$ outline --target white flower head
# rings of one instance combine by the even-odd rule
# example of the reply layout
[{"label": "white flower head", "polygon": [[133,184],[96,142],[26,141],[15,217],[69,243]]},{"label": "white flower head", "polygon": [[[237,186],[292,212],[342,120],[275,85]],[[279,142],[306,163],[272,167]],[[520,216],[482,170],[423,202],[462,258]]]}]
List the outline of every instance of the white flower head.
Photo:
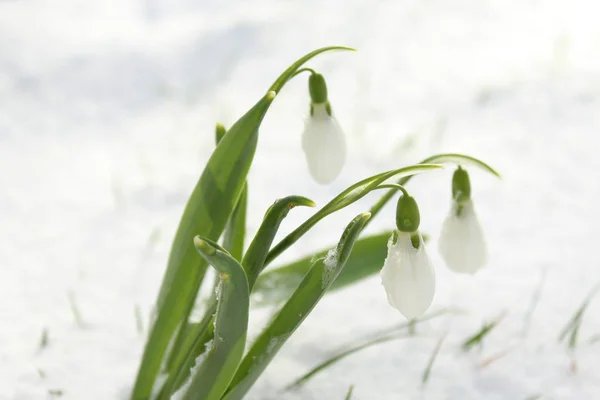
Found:
[{"label": "white flower head", "polygon": [[441,255],[449,269],[458,273],[473,274],[487,264],[488,256],[488,252],[483,232],[474,208],[473,202],[470,200],[459,202],[453,199],[450,212],[443,224],[439,241],[439,250]]},{"label": "white flower head", "polygon": [[321,184],[327,184],[333,181],[340,173],[345,163],[346,157],[346,143],[344,134],[336,119],[331,112],[330,103],[317,103],[311,105],[311,115],[308,116],[305,122],[305,128],[302,137],[302,146],[305,153],[310,173],[314,180]]},{"label": "white flower head", "polygon": [[432,302],[435,290],[435,276],[433,268],[426,251],[423,239],[418,231],[412,233],[395,231],[388,243],[388,254],[381,272],[382,283],[387,294],[388,302],[408,319],[412,319],[420,316],[428,309]]}]

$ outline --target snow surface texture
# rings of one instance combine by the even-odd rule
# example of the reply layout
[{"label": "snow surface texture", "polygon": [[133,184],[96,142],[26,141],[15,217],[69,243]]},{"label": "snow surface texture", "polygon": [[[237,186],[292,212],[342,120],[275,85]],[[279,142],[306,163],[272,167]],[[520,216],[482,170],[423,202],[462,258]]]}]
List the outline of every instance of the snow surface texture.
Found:
[{"label": "snow surface texture", "polygon": [[[472,170],[473,197],[490,247],[490,264],[473,277],[449,273],[433,250],[438,286],[432,309],[460,307],[468,314],[437,318],[418,327],[419,337],[382,344],[351,356],[295,392],[279,393],[283,386],[329,356],[339,346],[404,320],[387,302],[378,276],[325,298],[283,348],[247,398],[252,399],[342,399],[350,384],[355,384],[353,399],[522,399],[542,393],[544,399],[591,399],[600,397],[600,344],[585,343],[600,331],[600,298],[591,303],[580,331],[581,342],[574,354],[556,340],[559,332],[600,276],[599,236],[600,36],[597,1],[496,0],[285,1],[108,0],[99,2],[1,0],[0,5],[0,244],[0,399],[44,399],[62,389],[62,399],[115,399],[127,392],[134,378],[146,334],[137,331],[134,309],[138,304],[146,322],[163,274],[172,237],[189,194],[213,146],[215,121],[230,124],[257,100],[281,71],[300,55],[324,44],[355,45],[361,52],[329,54],[310,64],[327,77],[331,102],[348,138],[348,162],[340,177],[327,188],[310,180],[299,144],[309,101],[305,79],[290,84],[277,98],[265,121],[250,178],[250,234],[273,199],[294,193],[309,196],[321,205],[348,185],[371,174],[419,160],[435,152],[456,151],[481,157],[503,172],[503,181]],[[447,211],[452,170],[421,176],[410,183],[410,190],[420,204],[423,232],[433,235],[432,249]],[[378,193],[330,217],[285,254],[281,261],[291,260],[315,248],[331,248],[351,218],[367,209]],[[484,348],[462,353],[461,342],[503,311],[507,316],[485,340]],[[419,381],[434,346],[448,332],[425,388]],[[393,228],[393,205],[371,223],[369,233]],[[282,235],[309,216],[312,211],[298,208],[282,223]],[[269,316],[269,309],[251,316],[252,336]],[[38,349],[43,329],[48,331],[48,346]],[[80,320],[75,322],[72,307],[79,310]],[[485,361],[507,352],[489,365]],[[539,303],[531,301],[539,288]]]}]

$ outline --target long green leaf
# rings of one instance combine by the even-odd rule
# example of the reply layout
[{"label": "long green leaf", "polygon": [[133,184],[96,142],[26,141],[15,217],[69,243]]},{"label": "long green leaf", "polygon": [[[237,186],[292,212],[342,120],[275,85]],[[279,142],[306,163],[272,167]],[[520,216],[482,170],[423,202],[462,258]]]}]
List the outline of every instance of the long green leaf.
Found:
[{"label": "long green leaf", "polygon": [[363,213],[355,218],[346,228],[337,246],[328,257],[315,263],[288,301],[258,338],[242,361],[223,399],[228,400],[242,399],[243,397],[258,378],[281,347],[312,310],[343,268],[352,250],[354,243],[369,217],[370,213]]},{"label": "long green leaf", "polygon": [[[240,261],[243,253],[246,225],[247,199],[248,184],[246,182],[236,205],[225,228],[223,236],[223,246],[236,260]],[[164,385],[159,397],[164,396],[165,390],[168,390],[170,381],[175,375],[173,372],[174,364],[181,357],[180,348],[187,344],[189,347],[190,334],[201,328],[195,324],[188,324],[183,329],[179,329],[175,340],[169,352],[165,367],[166,370],[170,371],[169,379]],[[217,146],[227,131],[223,124],[217,123],[215,133],[215,140]],[[216,302],[215,296],[211,292],[211,299],[208,301]],[[215,279],[213,290],[218,283],[218,279]],[[216,305],[208,308],[216,308]],[[211,316],[215,313],[213,309]],[[205,318],[203,322],[208,323]]]},{"label": "long green leaf", "polygon": [[132,394],[133,400],[145,400],[149,398],[171,339],[181,324],[186,322],[191,311],[206,270],[206,263],[202,262],[192,245],[192,239],[196,234],[216,241],[221,234],[241,194],[247,174],[252,162],[258,138],[258,128],[275,95],[304,63],[320,53],[332,50],[347,50],[347,48],[334,46],[319,49],[307,54],[289,67],[274,83],[268,93],[227,131],[212,154],[202,174],[187,203],[171,248],[168,264],[159,293],[156,306],[157,316],[151,328]]},{"label": "long green leaf", "polygon": [[[327,249],[284,266],[269,270],[260,275],[252,291],[253,301],[258,305],[263,305],[279,303],[287,299],[298,286],[312,265],[315,259],[320,259],[326,257]],[[387,243],[392,233],[388,231],[380,234],[361,238],[355,242],[353,250],[344,268],[331,287],[328,293],[359,281],[378,272],[382,267],[387,254]]]},{"label": "long green leaf", "polygon": [[237,204],[234,209],[234,210],[226,227],[223,242],[223,247],[229,251],[229,252],[236,260],[241,261],[243,253],[246,228],[247,200],[248,185],[246,184],[243,189]]},{"label": "long green leaf", "polygon": [[332,213],[345,207],[355,202],[363,197],[382,183],[393,177],[404,177],[414,175],[423,172],[442,167],[441,165],[431,164],[417,164],[389,171],[372,176],[352,185],[338,195],[302,224],[278,243],[269,253],[266,260],[267,265],[294,243],[317,223],[324,218]]},{"label": "long green leaf", "polygon": [[[267,253],[283,219],[288,215],[289,211],[297,206],[315,206],[314,202],[307,198],[299,196],[289,196],[278,200],[266,211],[264,219],[246,253],[242,264],[247,274],[249,288],[251,290],[256,277],[262,268]],[[217,304],[215,300],[209,304],[203,318],[199,324],[194,324],[186,335],[184,342],[173,363],[172,372],[164,386],[159,399],[168,399],[171,393],[180,387],[188,375],[188,371],[194,364],[197,357],[205,351],[205,345],[213,336],[213,318]]]},{"label": "long green leaf", "polygon": [[218,400],[226,389],[235,373],[244,352],[248,322],[249,304],[249,292],[247,280],[242,266],[229,254],[221,247],[207,239],[197,237],[193,240],[195,246],[204,259],[214,267],[219,274],[221,280],[218,297],[218,305],[215,318],[214,333],[214,339],[206,357],[198,360],[196,366],[193,370],[189,384],[184,392],[183,400],[201,399],[206,400]]},{"label": "long green leaf", "polygon": [[[432,164],[430,163],[444,164],[471,165],[490,173],[500,179],[500,174],[490,166],[484,162],[473,157],[461,154],[451,153],[443,153],[445,154],[440,154],[429,157],[420,162],[420,164]],[[397,191],[396,189],[390,189],[371,207],[370,212],[374,218],[384,206],[396,195]],[[401,185],[405,185],[413,176],[407,176],[402,178],[397,182]]]}]

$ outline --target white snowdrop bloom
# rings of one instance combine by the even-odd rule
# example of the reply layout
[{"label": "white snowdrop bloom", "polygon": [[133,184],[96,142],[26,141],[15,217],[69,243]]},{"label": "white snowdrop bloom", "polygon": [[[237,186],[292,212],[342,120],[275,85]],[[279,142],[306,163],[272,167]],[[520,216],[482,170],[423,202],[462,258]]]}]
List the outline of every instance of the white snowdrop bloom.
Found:
[{"label": "white snowdrop bloom", "polygon": [[460,203],[453,200],[450,212],[443,224],[439,241],[439,249],[440,253],[450,270],[459,273],[473,274],[485,265],[488,259],[488,253],[486,244],[482,229],[476,214],[471,200],[465,201]]},{"label": "white snowdrop bloom", "polygon": [[[396,231],[397,235],[396,243],[394,243],[394,234],[388,242],[388,254],[381,272],[381,277],[390,305],[399,310],[406,318],[411,319],[421,316],[429,307],[433,300],[435,289],[435,276],[433,268],[426,251],[423,239],[419,232],[409,233]],[[414,235],[418,235],[419,243],[418,249],[414,247],[410,237]]]},{"label": "white snowdrop bloom", "polygon": [[305,122],[305,128],[302,137],[302,146],[305,153],[310,173],[314,180],[321,184],[327,184],[331,182],[339,175],[345,162],[347,149],[344,134],[335,117],[328,113],[329,103],[312,103],[312,115],[308,116]]}]

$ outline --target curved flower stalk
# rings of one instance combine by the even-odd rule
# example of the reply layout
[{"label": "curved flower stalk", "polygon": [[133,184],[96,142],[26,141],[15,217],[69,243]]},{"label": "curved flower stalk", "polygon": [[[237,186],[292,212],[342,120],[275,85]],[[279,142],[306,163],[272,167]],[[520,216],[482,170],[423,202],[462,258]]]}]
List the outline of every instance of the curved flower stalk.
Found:
[{"label": "curved flower stalk", "polygon": [[484,266],[488,259],[488,252],[485,238],[471,199],[471,192],[470,183],[467,171],[459,167],[455,172],[453,176],[452,190],[453,196],[450,212],[443,224],[439,242],[439,251],[449,269],[458,273],[473,274]]},{"label": "curved flower stalk", "polygon": [[321,184],[327,184],[333,181],[340,173],[345,163],[347,148],[344,134],[332,111],[331,106],[328,100],[326,83],[322,75],[312,72],[309,81],[309,90],[311,97],[310,115],[306,118],[304,131],[302,135],[302,145],[311,175],[315,181]]},{"label": "curved flower stalk", "polygon": [[420,222],[420,217],[417,204],[413,197],[409,196],[405,189],[398,185],[403,194],[398,201],[396,216],[397,229],[393,234],[388,243],[388,254],[380,274],[387,297],[389,303],[407,318],[412,319],[421,316],[428,309],[432,302],[435,290],[435,276],[433,268],[426,251],[423,239],[418,229]]}]

